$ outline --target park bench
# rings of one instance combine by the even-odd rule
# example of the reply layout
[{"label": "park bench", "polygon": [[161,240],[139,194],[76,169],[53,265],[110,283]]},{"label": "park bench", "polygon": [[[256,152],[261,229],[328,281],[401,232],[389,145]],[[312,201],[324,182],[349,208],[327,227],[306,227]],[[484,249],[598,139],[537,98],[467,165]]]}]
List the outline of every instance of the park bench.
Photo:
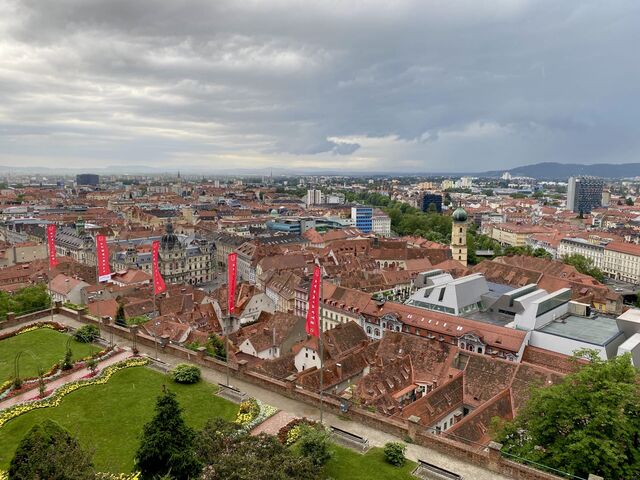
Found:
[{"label": "park bench", "polygon": [[330,430],[334,439],[339,443],[350,448],[354,448],[364,453],[370,448],[368,439],[347,431],[334,426],[330,426]]},{"label": "park bench", "polygon": [[463,477],[460,475],[425,461],[421,460],[418,460],[418,464],[412,473],[416,477],[425,480],[462,480]]},{"label": "park bench", "polygon": [[246,394],[238,389],[230,385],[227,385],[222,383],[218,383],[219,388],[218,395],[222,397],[235,403],[241,403],[246,398]]}]

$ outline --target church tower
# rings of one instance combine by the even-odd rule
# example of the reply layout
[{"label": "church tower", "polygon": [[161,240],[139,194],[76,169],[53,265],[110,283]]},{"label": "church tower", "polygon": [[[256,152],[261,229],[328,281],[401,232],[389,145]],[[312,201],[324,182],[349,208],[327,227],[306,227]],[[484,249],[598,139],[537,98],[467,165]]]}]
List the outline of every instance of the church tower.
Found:
[{"label": "church tower", "polygon": [[467,225],[467,220],[468,216],[466,212],[462,207],[458,207],[452,214],[452,223],[451,246],[452,258],[467,266],[467,245],[466,241]]}]

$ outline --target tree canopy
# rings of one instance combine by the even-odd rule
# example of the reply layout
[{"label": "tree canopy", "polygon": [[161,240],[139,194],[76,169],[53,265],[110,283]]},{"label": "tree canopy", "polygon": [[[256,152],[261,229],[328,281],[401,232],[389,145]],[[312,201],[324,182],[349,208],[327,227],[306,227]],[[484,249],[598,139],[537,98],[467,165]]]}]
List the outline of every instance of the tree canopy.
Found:
[{"label": "tree canopy", "polygon": [[280,443],[276,437],[263,434],[253,436],[240,431],[238,426],[220,419],[209,420],[198,436],[197,442],[198,454],[205,465],[202,476],[202,480],[312,480],[317,478],[316,470],[310,458],[300,455]]},{"label": "tree canopy", "polygon": [[45,420],[44,422],[34,425],[22,439],[9,466],[9,478],[13,480],[31,480],[36,479],[59,480],[87,480],[95,477],[91,454],[81,448],[76,438],[71,436],[68,432],[56,423],[50,420]]},{"label": "tree canopy", "polygon": [[201,470],[201,465],[196,455],[194,444],[195,433],[184,421],[182,417],[182,410],[177,401],[174,393],[167,390],[157,398],[154,418],[144,426],[141,443],[136,454],[136,469],[140,471],[143,479],[152,479],[158,476],[169,474],[176,480],[186,480],[196,477]]},{"label": "tree canopy", "polygon": [[9,312],[13,312],[19,315],[21,314],[49,308],[51,304],[50,297],[44,284],[25,287],[12,294],[4,292],[0,292],[0,317],[4,317]]},{"label": "tree canopy", "polygon": [[504,444],[503,451],[533,461],[585,478],[591,473],[613,479],[628,480],[640,478],[640,380],[638,372],[633,366],[628,354],[605,361],[600,359],[595,351],[581,351],[576,356],[586,356],[590,362],[564,378],[561,383],[549,387],[534,389],[528,402],[513,422],[508,422],[499,428],[496,440]]},{"label": "tree canopy", "polygon": [[451,218],[432,211],[425,213],[420,210],[405,203],[396,201],[391,199],[387,196],[373,192],[357,194],[353,192],[346,192],[346,197],[348,201],[355,201],[379,207],[390,217],[392,230],[401,236],[408,235],[414,235],[421,236],[429,240],[445,244],[449,244],[450,240],[452,224]]},{"label": "tree canopy", "polygon": [[562,258],[563,262],[568,265],[574,266],[578,272],[591,276],[600,282],[603,282],[605,277],[603,272],[598,268],[594,266],[592,260],[579,254],[570,254],[572,255],[567,255]]}]

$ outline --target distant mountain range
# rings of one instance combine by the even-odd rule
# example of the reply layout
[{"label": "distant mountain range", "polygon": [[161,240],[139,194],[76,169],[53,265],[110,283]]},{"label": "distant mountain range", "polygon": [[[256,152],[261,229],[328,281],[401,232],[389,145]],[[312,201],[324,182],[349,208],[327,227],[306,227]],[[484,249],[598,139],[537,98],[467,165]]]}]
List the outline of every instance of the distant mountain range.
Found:
[{"label": "distant mountain range", "polygon": [[535,164],[522,166],[507,170],[485,172],[480,175],[492,177],[499,177],[506,171],[513,176],[520,176],[531,177],[543,180],[559,180],[566,179],[571,176],[584,175],[615,179],[620,178],[626,178],[640,176],[640,163],[614,164],[566,164],[551,162],[544,162]]},{"label": "distant mountain range", "polygon": [[[565,180],[569,177],[579,175],[592,176],[615,179],[621,178],[640,177],[640,163],[614,164],[568,164],[549,162],[545,162],[506,169],[481,172],[474,171],[440,172],[397,172],[369,171],[365,172],[317,168],[298,169],[292,168],[226,168],[222,169],[203,166],[180,165],[179,170],[183,175],[237,175],[242,176],[251,175],[255,176],[282,175],[326,175],[363,176],[368,177],[417,175],[454,177],[464,175],[469,175],[481,177],[500,177],[503,173],[508,172],[513,176],[520,176],[531,177],[542,180]],[[19,175],[41,174],[46,176],[73,175],[80,173],[96,173],[102,175],[118,174],[141,175],[154,175],[163,174],[174,175],[178,172],[178,168],[169,170],[165,167],[156,167],[141,165],[110,165],[102,167],[88,167],[84,168],[70,167],[36,167],[14,166],[0,166],[0,174]]]}]

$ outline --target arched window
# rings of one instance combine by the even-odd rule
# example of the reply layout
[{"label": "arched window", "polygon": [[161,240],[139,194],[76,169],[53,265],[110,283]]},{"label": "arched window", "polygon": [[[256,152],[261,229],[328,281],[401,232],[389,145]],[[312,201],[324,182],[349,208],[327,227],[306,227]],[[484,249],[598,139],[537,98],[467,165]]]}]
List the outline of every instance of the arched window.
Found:
[{"label": "arched window", "polygon": [[464,342],[460,342],[460,347],[461,349],[465,349],[465,344]]},{"label": "arched window", "polygon": [[376,337],[379,337],[380,335],[380,331],[377,327],[375,330],[375,333],[374,333]]},{"label": "arched window", "polygon": [[478,348],[477,352],[481,354],[483,353],[483,351],[482,347],[478,347]]},{"label": "arched window", "polygon": [[467,350],[471,352],[474,352],[475,349],[473,345],[467,345]]},{"label": "arched window", "polygon": [[372,331],[371,327],[369,326],[367,326],[366,331],[368,335],[371,335]]}]

